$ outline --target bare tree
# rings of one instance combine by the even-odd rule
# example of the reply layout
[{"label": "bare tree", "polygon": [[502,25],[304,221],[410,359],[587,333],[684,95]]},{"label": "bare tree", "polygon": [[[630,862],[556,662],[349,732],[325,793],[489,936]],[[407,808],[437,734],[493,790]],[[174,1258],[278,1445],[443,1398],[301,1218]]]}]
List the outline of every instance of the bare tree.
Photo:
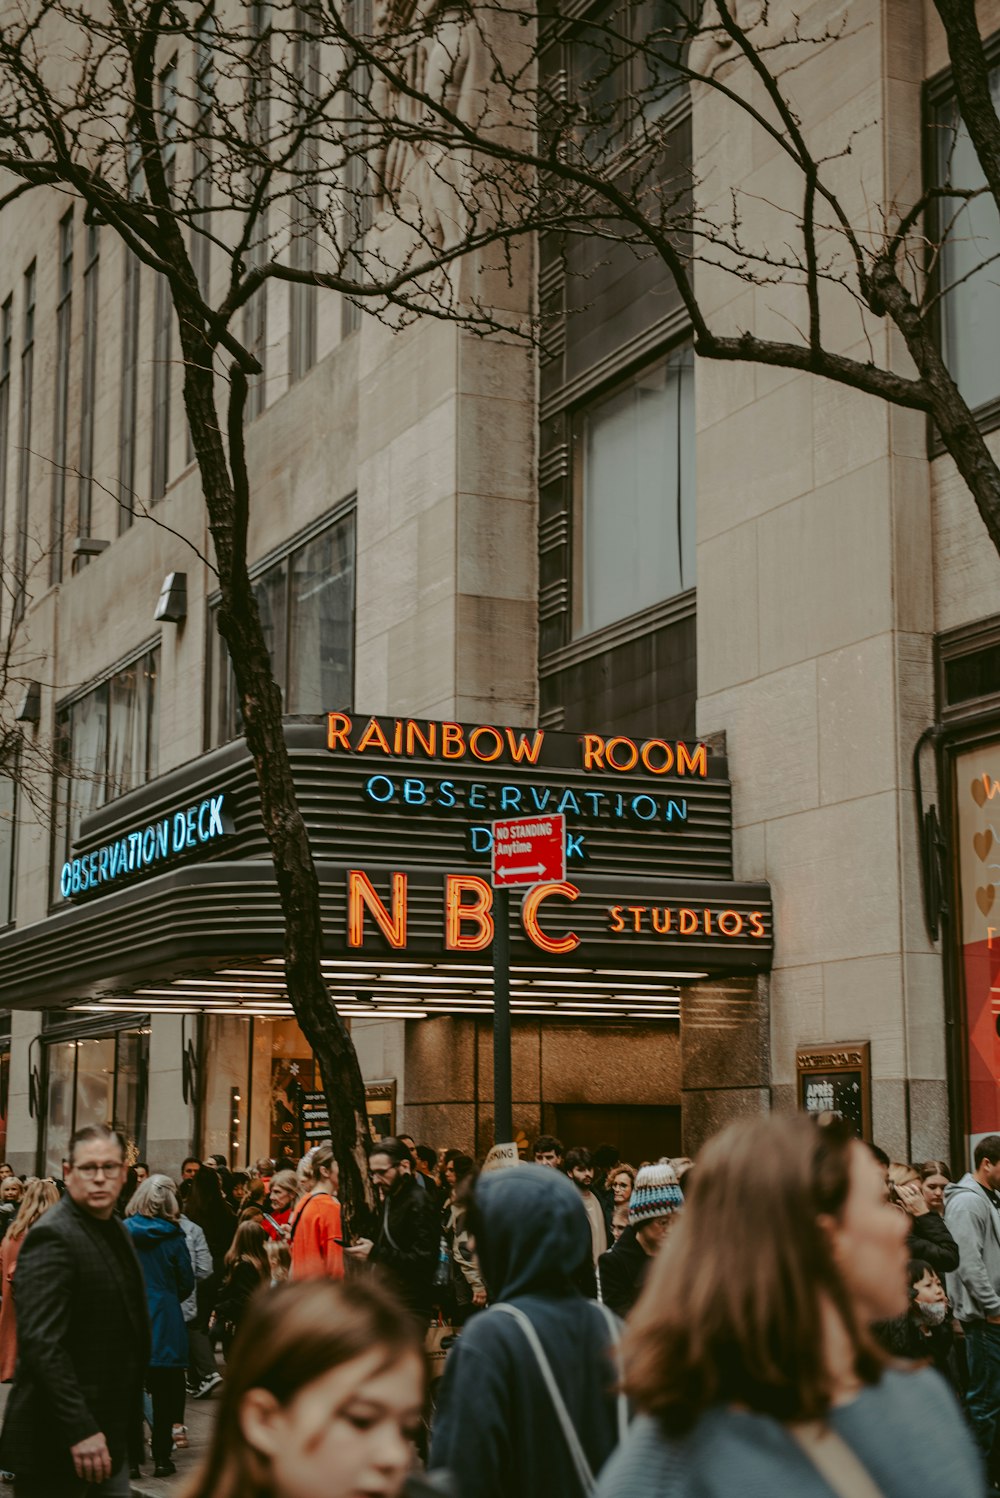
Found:
[{"label": "bare tree", "polygon": [[[974,0],[936,0],[953,64],[959,116],[982,170],[976,181],[944,181],[858,213],[835,184],[853,140],[824,141],[796,89],[804,61],[819,49],[836,51],[850,31],[851,6],[828,6],[814,33],[778,0],[624,0],[581,15],[516,0],[380,0],[367,21],[362,0],[208,6],[153,0],[6,0],[0,6],[0,166],[8,175],[0,207],[36,187],[72,194],[168,287],[180,333],[186,417],[207,508],[221,591],[218,625],[229,649],[284,913],[287,992],[320,1064],[348,1200],[362,1199],[367,1130],[358,1061],[323,980],[318,884],[282,734],[281,705],[246,565],[252,487],[243,440],[248,391],[260,370],[252,307],[268,281],[340,293],[395,326],[414,317],[448,318],[480,333],[545,340],[545,321],[522,286],[536,238],[560,247],[582,239],[658,260],[674,283],[700,357],[803,370],[930,416],[1000,550],[1000,470],[944,359],[936,333],[946,247],[961,230],[963,209],[984,194],[1000,205],[1000,132]],[[789,193],[764,233],[752,233],[739,181],[710,192],[674,146],[678,114],[690,94],[728,109],[740,128],[758,133],[784,160]],[[703,288],[717,275],[793,293],[790,335],[779,340],[749,326],[734,333],[709,312]],[[873,351],[864,359],[841,352],[837,305],[847,306]],[[873,334],[889,321],[906,356],[876,359]],[[577,65],[568,75],[553,57],[570,32]],[[225,275],[204,276],[206,254]],[[163,67],[180,58],[165,89]],[[207,46],[215,67],[196,64]]]}]

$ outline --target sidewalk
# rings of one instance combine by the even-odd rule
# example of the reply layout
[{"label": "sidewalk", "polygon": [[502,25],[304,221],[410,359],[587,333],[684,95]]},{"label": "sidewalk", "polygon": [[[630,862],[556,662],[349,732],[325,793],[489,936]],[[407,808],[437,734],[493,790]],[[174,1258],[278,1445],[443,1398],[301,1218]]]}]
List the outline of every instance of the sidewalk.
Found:
[{"label": "sidewalk", "polygon": [[[214,1427],[215,1411],[221,1389],[221,1385],[208,1397],[201,1400],[187,1400],[185,1419],[188,1427],[189,1448],[174,1451],[173,1459],[177,1468],[176,1475],[168,1479],[156,1479],[152,1476],[153,1464],[151,1458],[143,1464],[143,1477],[133,1480],[131,1492],[134,1498],[176,1498],[189,1483],[194,1471],[206,1454]],[[10,1392],[11,1385],[0,1385],[0,1419]],[[0,1498],[11,1498],[14,1489],[0,1482]]]}]

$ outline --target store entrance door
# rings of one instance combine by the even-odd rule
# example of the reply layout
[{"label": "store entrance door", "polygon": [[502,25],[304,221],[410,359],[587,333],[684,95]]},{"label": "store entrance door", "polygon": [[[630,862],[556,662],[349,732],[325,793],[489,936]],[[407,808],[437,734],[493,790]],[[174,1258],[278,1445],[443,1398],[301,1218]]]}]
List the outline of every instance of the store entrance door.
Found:
[{"label": "store entrance door", "polygon": [[601,1144],[609,1144],[615,1148],[620,1159],[638,1167],[642,1161],[654,1161],[663,1156],[678,1156],[681,1152],[681,1108],[677,1106],[621,1106],[574,1104],[554,1104],[555,1121],[554,1132],[567,1148],[582,1145],[592,1150]]}]

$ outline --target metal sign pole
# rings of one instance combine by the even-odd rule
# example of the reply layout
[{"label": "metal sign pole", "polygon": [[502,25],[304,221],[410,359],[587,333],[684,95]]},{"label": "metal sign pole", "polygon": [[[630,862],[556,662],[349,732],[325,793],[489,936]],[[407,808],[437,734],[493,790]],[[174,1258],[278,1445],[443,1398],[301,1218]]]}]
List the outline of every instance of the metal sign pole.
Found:
[{"label": "metal sign pole", "polygon": [[510,952],[509,891],[499,886],[494,893],[494,935],[492,944],[494,1003],[493,1053],[494,1065],[494,1142],[500,1144],[513,1142],[510,986]]}]

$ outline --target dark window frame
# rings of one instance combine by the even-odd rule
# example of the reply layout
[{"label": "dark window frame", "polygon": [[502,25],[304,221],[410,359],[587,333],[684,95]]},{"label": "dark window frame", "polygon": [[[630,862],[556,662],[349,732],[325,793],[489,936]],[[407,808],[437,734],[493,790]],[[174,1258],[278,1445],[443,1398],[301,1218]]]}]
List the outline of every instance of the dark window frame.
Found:
[{"label": "dark window frame", "polygon": [[74,817],[70,814],[74,782],[72,772],[72,712],[86,699],[102,692],[107,693],[106,722],[110,730],[110,690],[114,679],[132,669],[147,667],[145,700],[142,706],[144,725],[143,761],[140,777],[136,777],[134,785],[116,789],[111,778],[110,755],[110,732],[106,733],[103,751],[104,763],[93,771],[94,783],[102,787],[95,809],[108,804],[140,785],[147,784],[159,774],[159,690],[157,685],[162,667],[162,640],[156,635],[78,691],[68,695],[55,704],[53,723],[52,814],[50,832],[50,910],[64,904],[58,886],[58,873],[71,854],[74,838]]},{"label": "dark window frame", "polygon": [[[318,199],[315,175],[317,164],[317,143],[310,132],[298,146],[293,171],[299,174],[299,183],[293,195],[290,262],[293,269],[309,273],[316,271]],[[318,287],[314,284],[289,284],[289,384],[297,383],[313,366],[317,358]],[[308,7],[295,5],[292,12],[295,31],[292,50],[292,72],[298,87],[312,99],[319,93],[319,43],[316,33],[314,12]]]},{"label": "dark window frame", "polygon": [[62,581],[66,520],[66,489],[68,448],[70,371],[72,348],[72,319],[74,240],[74,216],[72,207],[60,218],[58,231],[59,235],[58,282],[56,310],[56,342],[53,432],[53,461],[50,530],[50,552],[49,581],[52,586]]},{"label": "dark window frame", "polygon": [[[83,314],[80,422],[80,449],[78,495],[77,533],[81,537],[90,537],[92,521],[93,470],[96,405],[97,354],[99,331],[99,299],[100,231],[98,224],[86,224],[85,259],[83,277]],[[80,557],[78,565],[87,561],[87,557]]]},{"label": "dark window frame", "polygon": [[[249,569],[251,585],[259,584],[265,577],[283,567],[287,569],[284,605],[283,632],[285,659],[274,673],[284,700],[287,693],[293,636],[292,589],[288,584],[294,556],[331,530],[350,519],[354,527],[353,542],[350,647],[351,660],[349,701],[343,704],[346,711],[352,707],[356,682],[355,653],[357,601],[357,495],[352,494],[334,509],[264,556]],[[206,611],[206,671],[203,728],[203,747],[207,751],[239,736],[238,706],[235,701],[231,663],[215,620],[221,595],[217,592],[208,597]]]},{"label": "dark window frame", "polygon": [[[150,498],[154,504],[165,495],[170,476],[170,463],[173,301],[169,281],[160,273],[155,280],[151,393]],[[172,190],[175,176],[178,97],[178,64],[176,54],[160,72],[158,83],[161,148],[164,174],[168,191]]]},{"label": "dark window frame", "polygon": [[19,776],[19,755],[15,749],[13,763],[9,774],[0,774],[0,782],[6,782],[10,787],[10,823],[11,831],[7,856],[8,892],[6,908],[0,903],[0,932],[16,922],[17,890],[18,826]]},{"label": "dark window frame", "polygon": [[9,462],[10,411],[10,394],[12,359],[13,313],[13,292],[10,292],[0,307],[0,572],[2,570],[5,547],[8,466]]},{"label": "dark window frame", "polygon": [[20,395],[19,442],[16,501],[17,500],[14,578],[14,619],[17,623],[25,614],[28,561],[28,533],[31,473],[30,466],[35,342],[37,305],[37,262],[33,259],[24,273],[24,306],[22,316],[21,386]]},{"label": "dark window frame", "polygon": [[[935,134],[935,113],[956,100],[953,70],[949,65],[924,82],[922,103],[923,173],[925,188],[936,185],[937,144]],[[932,202],[926,211],[929,245],[926,264],[930,294],[936,297],[940,290],[940,253],[935,259],[934,248],[937,244],[941,221],[940,206]],[[985,434],[1000,429],[1000,388],[996,396],[976,407],[971,408],[981,432]],[[940,456],[947,451],[931,415],[927,416],[927,445],[929,459]],[[984,55],[990,73],[1000,67],[1000,30],[984,41]],[[942,317],[943,313],[942,302],[937,302],[933,316],[932,331],[938,351],[943,354],[944,346]]]}]

